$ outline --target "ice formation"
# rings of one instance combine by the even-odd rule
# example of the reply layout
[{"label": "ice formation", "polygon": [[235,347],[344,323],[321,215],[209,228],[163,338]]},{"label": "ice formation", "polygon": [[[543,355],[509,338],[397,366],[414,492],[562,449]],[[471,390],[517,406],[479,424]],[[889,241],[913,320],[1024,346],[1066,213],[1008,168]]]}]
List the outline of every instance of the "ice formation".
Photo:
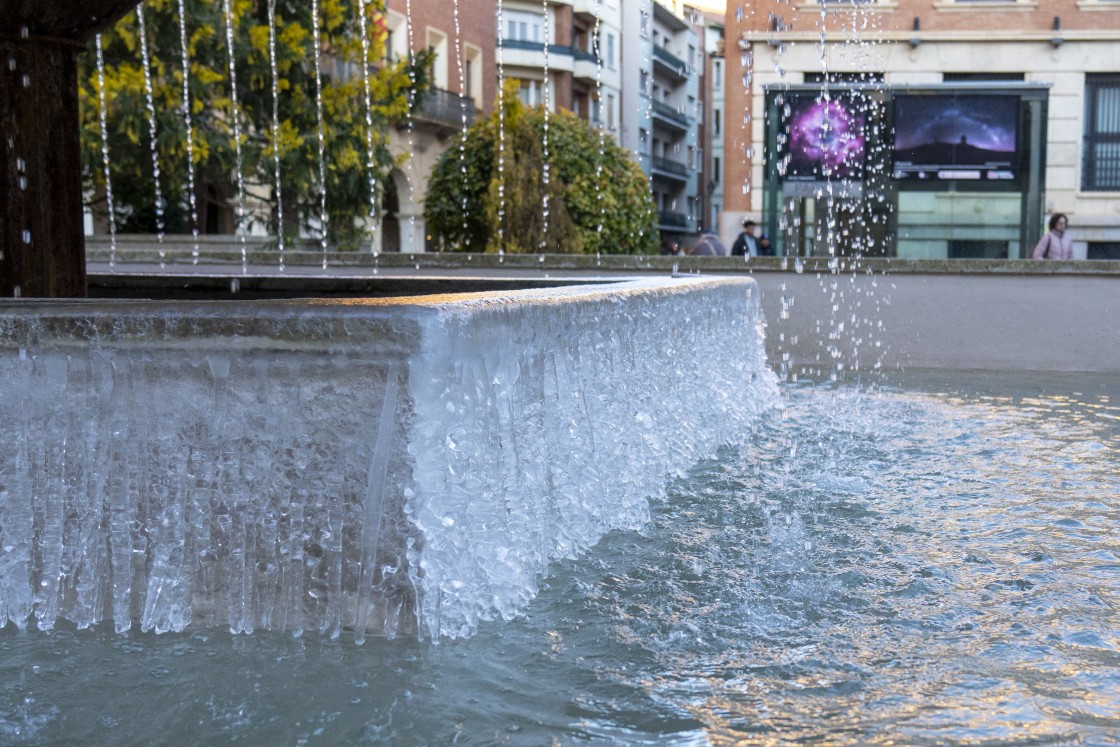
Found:
[{"label": "ice formation", "polygon": [[208,303],[98,302],[0,302],[0,623],[49,629],[63,618],[81,628],[111,619],[117,630],[178,631],[190,626],[227,626],[235,632],[269,629],[439,638],[470,635],[482,621],[515,615],[532,599],[550,560],[582,552],[613,528],[642,527],[668,476],[744,437],[760,412],[777,404],[776,379],[766,367],[757,289],[752,280],[691,277],[521,292],[387,300]]}]

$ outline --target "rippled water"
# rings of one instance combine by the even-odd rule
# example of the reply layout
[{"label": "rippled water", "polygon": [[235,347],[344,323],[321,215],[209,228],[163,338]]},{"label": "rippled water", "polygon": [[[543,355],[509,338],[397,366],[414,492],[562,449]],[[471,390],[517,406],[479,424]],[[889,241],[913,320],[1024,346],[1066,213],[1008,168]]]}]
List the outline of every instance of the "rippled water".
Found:
[{"label": "rippled water", "polygon": [[522,619],[488,624],[475,638],[433,646],[405,640],[329,641],[315,635],[115,634],[110,630],[0,631],[0,744],[508,744],[713,745],[736,744],[921,745],[1120,744],[1120,383],[1089,378],[958,378],[909,380],[867,391],[851,385],[786,387],[786,408],[761,426],[751,443],[723,451],[673,482],[646,532],[610,534],[589,556],[554,567],[540,595]]}]

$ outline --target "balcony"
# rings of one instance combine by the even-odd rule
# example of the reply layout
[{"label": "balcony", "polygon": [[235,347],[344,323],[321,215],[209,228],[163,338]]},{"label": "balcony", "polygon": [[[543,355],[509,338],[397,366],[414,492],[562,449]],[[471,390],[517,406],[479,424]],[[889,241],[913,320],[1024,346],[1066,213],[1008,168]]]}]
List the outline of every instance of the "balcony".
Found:
[{"label": "balcony", "polygon": [[655,44],[653,47],[653,58],[655,66],[667,74],[675,78],[679,81],[687,80],[689,73],[689,67],[683,60],[673,54],[663,47]]},{"label": "balcony", "polygon": [[[466,115],[466,126],[471,126],[475,117],[475,105],[472,99],[447,90],[431,88],[420,95],[418,102],[412,113],[412,122],[414,126],[429,127],[439,135],[444,136],[461,130],[464,126],[463,119]],[[404,125],[400,122],[398,128]]]},{"label": "balcony", "polygon": [[574,48],[571,53],[574,59],[573,70],[572,68],[573,76],[577,79],[581,79],[590,82],[597,82],[601,77],[601,68],[599,62],[599,57],[592,51],[586,51]]},{"label": "balcony", "polygon": [[653,156],[650,162],[652,170],[660,173],[657,175],[667,177],[682,182],[687,182],[692,172],[685,164],[669,159],[661,157]]},{"label": "balcony", "polygon": [[[504,65],[515,67],[519,66],[524,67],[545,68],[545,43],[518,39],[502,38],[500,42],[503,51]],[[571,72],[573,67],[573,51],[572,47],[565,45],[548,44],[548,68],[559,71]]]},{"label": "balcony", "polygon": [[668,125],[672,128],[683,132],[688,130],[692,123],[692,119],[669,105],[659,101],[652,101],[652,114],[654,119]]},{"label": "balcony", "polygon": [[658,228],[663,230],[694,231],[696,226],[696,219],[686,214],[666,211],[658,211]]}]

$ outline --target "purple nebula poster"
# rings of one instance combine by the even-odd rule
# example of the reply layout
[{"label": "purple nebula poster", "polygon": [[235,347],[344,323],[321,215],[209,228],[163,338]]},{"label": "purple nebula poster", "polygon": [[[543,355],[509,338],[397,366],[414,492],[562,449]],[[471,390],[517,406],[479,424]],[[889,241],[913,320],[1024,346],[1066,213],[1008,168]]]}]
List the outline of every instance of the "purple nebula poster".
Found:
[{"label": "purple nebula poster", "polygon": [[849,179],[862,179],[866,152],[865,118],[851,99],[825,98],[818,96],[798,96],[790,99],[789,140],[789,160],[785,178],[796,180]]}]

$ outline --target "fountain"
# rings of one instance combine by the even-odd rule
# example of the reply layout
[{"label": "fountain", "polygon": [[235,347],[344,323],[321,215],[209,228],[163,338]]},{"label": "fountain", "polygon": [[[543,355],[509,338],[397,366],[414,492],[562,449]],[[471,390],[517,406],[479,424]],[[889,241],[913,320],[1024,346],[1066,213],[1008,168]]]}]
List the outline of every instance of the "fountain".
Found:
[{"label": "fountain", "polygon": [[[947,365],[1002,374],[884,380],[884,387],[778,385],[765,360],[760,284],[751,278],[671,275],[578,287],[408,298],[237,302],[0,300],[0,421],[10,427],[0,451],[0,742],[22,744],[164,742],[467,744],[690,744],[772,741],[854,744],[1000,741],[1108,744],[1117,731],[1115,510],[1117,439],[1116,337],[1067,334],[1113,297],[1108,279],[1036,274],[1016,299],[995,276],[954,277],[955,290],[914,273],[847,272],[835,257],[808,257],[773,281],[770,345],[828,372]],[[1023,308],[1057,306],[1071,308],[1023,332]],[[1021,375],[1008,370],[1058,370],[1071,362],[1102,376]],[[882,333],[857,312],[904,332],[879,352]],[[987,297],[987,326],[976,324],[975,297]],[[1058,334],[1079,339],[1062,348],[1037,343]],[[794,316],[816,320],[815,335],[793,325]]]}]

